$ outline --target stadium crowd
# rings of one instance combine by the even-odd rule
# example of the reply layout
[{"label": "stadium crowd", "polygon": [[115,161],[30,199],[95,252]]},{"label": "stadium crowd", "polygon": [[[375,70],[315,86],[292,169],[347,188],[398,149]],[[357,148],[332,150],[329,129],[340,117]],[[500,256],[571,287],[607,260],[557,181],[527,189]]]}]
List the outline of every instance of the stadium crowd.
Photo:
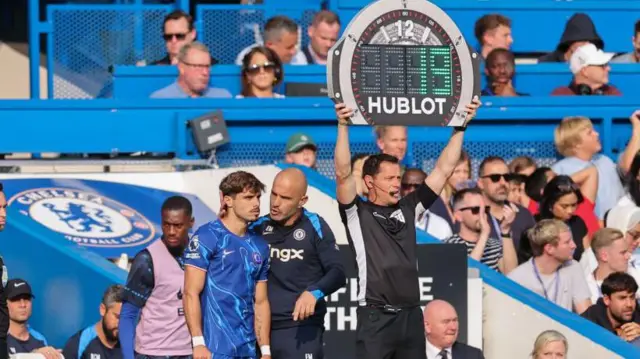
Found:
[{"label": "stadium crowd", "polygon": [[[371,217],[371,230],[415,239],[415,231],[423,231],[442,242],[465,246],[467,255],[562,308],[576,313],[635,345],[640,346],[640,315],[639,300],[640,263],[634,254],[640,243],[640,111],[629,115],[632,131],[625,150],[615,161],[603,154],[598,133],[588,117],[566,117],[554,131],[554,145],[563,158],[550,167],[541,167],[530,156],[508,159],[495,156],[474,159],[463,150],[462,129],[456,129],[431,174],[406,165],[408,128],[401,126],[375,127],[375,141],[380,153],[351,153],[348,145],[347,110],[337,105],[338,131],[335,160],[340,210],[358,266],[374,257],[370,249],[357,251],[375,236],[362,229],[365,215]],[[169,197],[161,208],[163,237],[135,256],[125,285],[107,287],[99,308],[100,320],[72,336],[63,348],[50,347],[45,337],[28,324],[36,298],[29,284],[2,265],[3,280],[0,335],[8,354],[39,353],[47,359],[70,358],[100,359],[211,358],[322,358],[325,306],[323,299],[344,285],[345,275],[331,227],[318,215],[305,210],[307,183],[303,170],[287,169],[278,174],[271,188],[269,214],[260,218],[259,206],[265,185],[252,174],[240,171],[228,175],[219,186],[222,197],[218,220],[200,227],[190,236],[194,223],[191,204],[185,197]],[[308,31],[310,46],[298,50],[299,25],[285,16],[276,16],[266,23],[262,42],[242,50],[235,62],[241,66],[241,94],[232,94],[225,89],[210,86],[210,70],[217,61],[206,46],[197,41],[192,16],[177,10],[166,17],[162,34],[168,54],[150,65],[177,65],[179,72],[176,82],[153,93],[152,98],[231,97],[282,98],[283,65],[325,64],[330,47],[337,41],[341,24],[337,15],[324,9],[314,16]],[[621,95],[608,78],[609,62],[638,62],[640,22],[635,27],[634,52],[617,56],[603,52],[603,42],[587,14],[571,16],[556,51],[541,58],[539,62],[566,62],[574,77],[569,85],[554,90],[552,95]],[[458,342],[458,317],[453,305],[436,299],[419,310],[420,328],[406,335],[419,334],[419,351],[403,356],[397,346],[385,347],[358,338],[359,357],[389,357],[442,359],[483,358],[482,352]],[[496,13],[480,18],[475,26],[488,82],[482,96],[527,96],[515,90],[515,65],[509,19]],[[282,158],[284,162],[315,169],[318,146],[310,134],[298,133],[288,139]],[[532,358],[563,358],[570,349],[566,338],[557,331],[546,331],[532,339]],[[405,312],[399,303],[368,302],[377,295],[364,284],[358,296],[369,310]],[[0,183],[0,231],[5,227],[7,203]],[[386,269],[404,284],[401,274],[417,280],[417,271],[394,272],[396,264]],[[409,252],[415,250],[415,242],[396,245]],[[298,262],[288,260],[304,251],[306,260]],[[370,274],[369,285],[385,281]],[[480,161],[477,173],[472,172],[472,160]],[[478,103],[467,109],[473,118]],[[415,256],[406,260],[415,268]],[[381,214],[369,215],[375,206]]]}]

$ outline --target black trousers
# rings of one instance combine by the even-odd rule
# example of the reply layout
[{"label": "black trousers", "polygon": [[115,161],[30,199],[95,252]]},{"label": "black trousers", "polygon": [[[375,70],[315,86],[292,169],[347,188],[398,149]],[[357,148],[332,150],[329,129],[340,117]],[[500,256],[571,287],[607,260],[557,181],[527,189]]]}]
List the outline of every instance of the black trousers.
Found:
[{"label": "black trousers", "polygon": [[273,359],[324,359],[323,342],[324,326],[306,325],[272,330],[270,336],[271,340],[270,344]]},{"label": "black trousers", "polygon": [[388,312],[379,308],[359,307],[357,310],[356,359],[426,359],[426,345],[422,311],[420,307],[405,309],[395,313]]}]

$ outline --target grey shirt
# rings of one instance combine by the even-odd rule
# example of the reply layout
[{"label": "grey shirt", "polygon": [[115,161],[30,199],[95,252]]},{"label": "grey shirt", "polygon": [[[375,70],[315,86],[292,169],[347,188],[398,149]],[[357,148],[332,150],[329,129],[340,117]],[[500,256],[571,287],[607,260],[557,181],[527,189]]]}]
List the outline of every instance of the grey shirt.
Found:
[{"label": "grey shirt", "polygon": [[[189,98],[189,95],[183,91],[183,89],[179,86],[177,82],[174,83],[151,94],[151,98],[179,99],[185,98]],[[204,91],[201,98],[231,98],[232,96],[228,90],[220,88],[215,88],[211,87]]]},{"label": "grey shirt", "polygon": [[533,267],[533,258],[519,266],[507,275],[509,278],[526,288],[544,297],[546,292],[546,298],[571,312],[577,303],[578,304],[586,300],[590,300],[591,294],[582,267],[577,261],[573,260],[569,261],[562,265],[556,273],[551,275],[546,275],[540,274],[539,280]]},{"label": "grey shirt", "polygon": [[631,53],[626,53],[615,57],[609,62],[611,63],[636,63],[638,62],[633,52],[629,52]]}]

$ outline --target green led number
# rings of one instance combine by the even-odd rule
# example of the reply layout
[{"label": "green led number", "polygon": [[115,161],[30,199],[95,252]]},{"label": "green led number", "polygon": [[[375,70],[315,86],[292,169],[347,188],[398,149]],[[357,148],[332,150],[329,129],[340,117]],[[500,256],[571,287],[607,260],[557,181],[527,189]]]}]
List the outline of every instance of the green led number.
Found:
[{"label": "green led number", "polygon": [[429,48],[429,70],[432,80],[432,95],[452,96],[451,51],[448,46],[442,46],[440,47],[433,47]]}]

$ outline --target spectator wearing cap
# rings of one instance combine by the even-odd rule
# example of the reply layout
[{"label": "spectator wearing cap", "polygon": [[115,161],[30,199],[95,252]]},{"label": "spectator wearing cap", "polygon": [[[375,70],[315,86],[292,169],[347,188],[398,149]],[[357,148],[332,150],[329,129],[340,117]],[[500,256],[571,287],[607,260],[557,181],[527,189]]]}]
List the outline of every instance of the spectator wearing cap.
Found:
[{"label": "spectator wearing cap", "polygon": [[583,13],[575,13],[567,22],[564,31],[558,44],[556,50],[539,58],[537,62],[568,62],[576,49],[581,46],[588,43],[594,44],[599,49],[604,49],[604,42],[598,34],[594,24],[590,17]]},{"label": "spectator wearing cap", "polygon": [[506,49],[500,48],[495,48],[486,56],[485,72],[487,79],[487,86],[481,92],[481,96],[501,96],[505,97],[526,96],[529,94],[520,93],[516,91],[513,82],[515,74],[515,58],[512,52]]},{"label": "spectator wearing cap", "polygon": [[303,133],[297,133],[292,135],[287,142],[285,150],[285,162],[287,163],[299,165],[311,168],[315,168],[316,164],[316,158],[317,146],[311,137]]},{"label": "spectator wearing cap", "polygon": [[[4,287],[7,285],[8,273],[2,256],[0,254],[0,277],[2,281],[0,284],[0,354],[0,358],[6,357],[7,349],[7,335],[10,323]],[[0,232],[3,231],[6,225],[7,215],[7,204],[6,197],[3,190],[3,184],[0,182]]]},{"label": "spectator wearing cap", "polygon": [[481,47],[481,54],[483,59],[486,59],[489,53],[496,48],[501,48],[509,50],[513,42],[510,19],[500,14],[487,14],[478,19],[475,24],[474,34]]},{"label": "spectator wearing cap", "polygon": [[32,314],[32,301],[34,297],[29,283],[22,279],[13,279],[8,281],[7,285],[5,289],[9,312],[10,321],[9,334],[7,339],[8,353],[9,355],[25,353],[37,353],[41,354],[47,359],[60,359],[60,351],[48,345],[47,341],[44,336],[29,326],[28,321]]},{"label": "spectator wearing cap", "polygon": [[235,61],[236,65],[242,65],[242,61],[244,57],[252,48],[263,45],[273,50],[278,56],[283,64],[299,65],[303,65],[307,64],[307,60],[302,52],[298,50],[299,38],[299,28],[298,24],[287,16],[278,15],[268,19],[265,25],[263,36],[264,43],[259,42],[249,46],[242,50],[238,55]]},{"label": "spectator wearing cap", "polygon": [[610,53],[606,53],[599,49],[593,44],[589,43],[578,47],[572,55],[569,62],[570,69],[573,74],[572,82],[567,86],[556,88],[551,94],[555,96],[582,95],[622,95],[619,90],[609,83],[609,76],[610,68],[609,63],[614,54]]}]

